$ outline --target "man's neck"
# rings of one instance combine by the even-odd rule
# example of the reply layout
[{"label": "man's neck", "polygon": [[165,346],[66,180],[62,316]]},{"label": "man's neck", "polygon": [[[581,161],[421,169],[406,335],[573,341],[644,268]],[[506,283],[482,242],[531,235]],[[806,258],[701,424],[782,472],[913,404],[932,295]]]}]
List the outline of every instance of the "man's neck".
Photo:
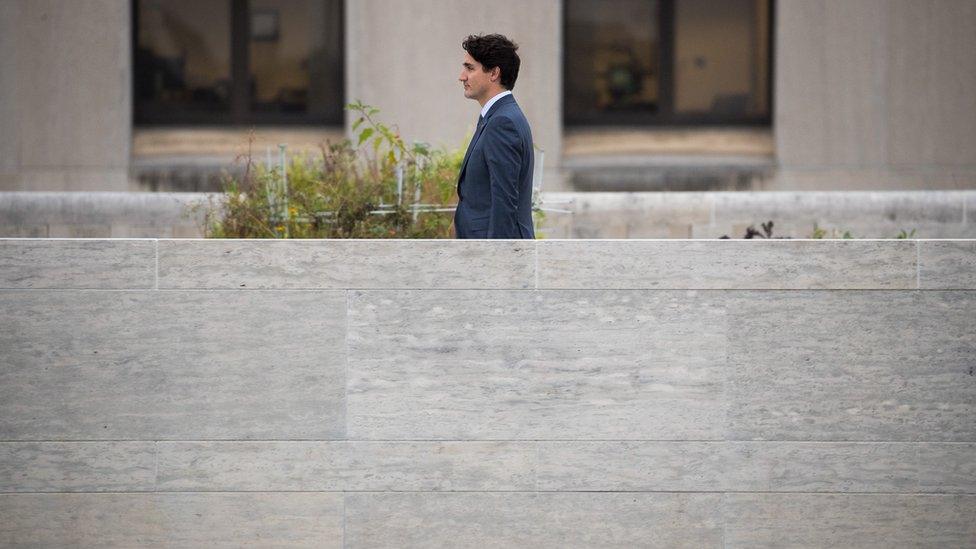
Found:
[{"label": "man's neck", "polygon": [[498,101],[502,97],[511,93],[511,91],[503,89],[492,95],[482,104],[481,115],[486,116],[488,111],[494,103]]},{"label": "man's neck", "polygon": [[495,98],[498,94],[507,92],[508,90],[500,86],[486,93],[484,97],[478,100],[478,104],[479,104],[483,107],[490,101]]}]

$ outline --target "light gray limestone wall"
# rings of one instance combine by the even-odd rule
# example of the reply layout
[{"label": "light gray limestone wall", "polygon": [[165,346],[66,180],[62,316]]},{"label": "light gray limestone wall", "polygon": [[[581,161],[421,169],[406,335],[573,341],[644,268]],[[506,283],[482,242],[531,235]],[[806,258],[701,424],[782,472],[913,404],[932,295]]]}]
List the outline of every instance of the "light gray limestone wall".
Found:
[{"label": "light gray limestone wall", "polygon": [[781,167],[776,177],[776,189],[844,189],[971,188],[976,186],[976,61],[971,53],[976,47],[976,4],[970,0],[847,0],[781,0],[777,2],[774,127],[777,157]]},{"label": "light gray limestone wall", "polygon": [[562,2],[558,0],[501,0],[488,3],[475,0],[357,0],[346,4],[347,99],[364,101],[382,109],[379,119],[398,123],[401,134],[408,140],[420,140],[463,150],[474,131],[481,108],[476,101],[465,99],[458,79],[464,52],[460,44],[467,35],[496,32],[504,34],[518,43],[521,62],[520,73],[513,92],[530,123],[536,144],[545,150],[546,186],[550,189],[561,189],[559,165],[562,145]]},{"label": "light gray limestone wall", "polygon": [[125,0],[4,0],[0,5],[0,153],[0,190],[123,191],[128,189],[128,171],[131,136],[131,47],[130,1]]},{"label": "light gray limestone wall", "polygon": [[976,274],[976,240],[747,241],[297,241],[0,239],[0,547],[108,546],[443,547],[964,547],[976,544]]}]

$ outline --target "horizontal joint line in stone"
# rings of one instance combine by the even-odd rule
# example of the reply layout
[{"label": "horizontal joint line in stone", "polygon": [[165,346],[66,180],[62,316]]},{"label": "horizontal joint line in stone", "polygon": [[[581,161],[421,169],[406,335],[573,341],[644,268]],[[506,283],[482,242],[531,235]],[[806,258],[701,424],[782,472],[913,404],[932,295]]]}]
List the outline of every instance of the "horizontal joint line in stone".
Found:
[{"label": "horizontal joint line in stone", "polygon": [[578,288],[574,287],[544,288],[515,288],[493,287],[455,288],[382,287],[359,288],[345,287],[298,288],[163,288],[155,289],[151,287],[141,288],[80,288],[46,287],[30,288],[0,287],[0,291],[13,291],[28,292],[32,291],[91,292],[269,292],[330,292],[353,291],[413,291],[436,292],[478,291],[534,292],[585,291],[599,292],[612,291],[638,291],[655,292],[678,291],[723,292],[901,292],[976,291],[976,287],[916,288],[881,288],[877,287],[865,288],[777,288],[773,287],[757,288],[711,287],[707,288],[695,287],[675,287],[658,288],[632,287]]},{"label": "horizontal joint line in stone", "polygon": [[20,440],[0,440],[0,444],[54,444],[125,443],[305,443],[313,442],[318,443],[490,443],[494,442],[517,443],[598,443],[606,442],[627,443],[721,443],[734,444],[738,443],[799,444],[899,444],[912,445],[933,444],[948,445],[952,444],[961,445],[976,444],[976,440],[971,441],[949,440],[801,440],[777,439],[75,439],[69,440],[47,439],[22,439]]},{"label": "horizontal joint line in stone", "polygon": [[875,492],[853,491],[824,491],[820,492],[804,491],[741,491],[695,490],[678,491],[674,490],[501,490],[212,490],[158,490],[156,491],[61,491],[39,492],[0,492],[0,496],[43,494],[57,495],[72,494],[137,495],[182,494],[234,494],[245,493],[264,494],[297,493],[387,494],[395,493],[430,494],[450,494],[459,493],[478,494],[482,493],[527,494],[590,494],[597,493],[620,494],[632,493],[637,494],[651,493],[658,494],[728,494],[732,495],[745,494],[820,495],[857,495],[880,496],[896,495],[917,496],[942,496],[947,497],[972,496],[976,494],[965,492],[903,492],[881,491]]}]

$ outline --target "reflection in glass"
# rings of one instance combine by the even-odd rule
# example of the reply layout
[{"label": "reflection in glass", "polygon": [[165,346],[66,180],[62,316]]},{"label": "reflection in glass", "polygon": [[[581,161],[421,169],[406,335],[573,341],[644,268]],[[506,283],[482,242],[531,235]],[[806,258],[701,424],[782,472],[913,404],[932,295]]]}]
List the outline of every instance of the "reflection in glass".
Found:
[{"label": "reflection in glass", "polygon": [[323,117],[341,120],[342,110],[341,69],[341,2],[333,0],[250,0],[250,20],[249,67],[252,83],[251,109],[256,113],[308,113]]},{"label": "reflection in glass", "polygon": [[343,117],[342,0],[137,0],[134,4],[134,62],[135,118],[137,123],[318,123],[341,124]]},{"label": "reflection in glass", "polygon": [[768,123],[770,86],[770,0],[565,0],[565,29],[564,101],[566,123],[609,124]]},{"label": "reflection in glass", "polygon": [[674,60],[675,111],[682,114],[708,114],[731,117],[765,114],[767,108],[768,64],[768,0],[679,0],[675,6],[675,37]]},{"label": "reflection in glass", "polygon": [[230,4],[224,1],[177,0],[139,0],[137,7],[137,20],[134,75],[136,102],[144,113],[158,113],[177,107],[183,110],[214,111],[228,112],[230,101],[230,68],[231,64],[230,39]]},{"label": "reflection in glass", "polygon": [[602,111],[637,111],[656,112],[658,108],[659,69],[658,2],[645,0],[618,0],[580,1],[568,1],[566,11],[567,55],[568,63],[565,77],[567,112],[589,114]]}]

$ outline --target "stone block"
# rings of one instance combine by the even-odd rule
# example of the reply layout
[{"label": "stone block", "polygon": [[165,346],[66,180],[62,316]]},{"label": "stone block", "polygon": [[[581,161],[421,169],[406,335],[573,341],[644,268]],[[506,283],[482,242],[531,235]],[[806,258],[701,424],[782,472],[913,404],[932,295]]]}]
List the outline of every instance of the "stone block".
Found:
[{"label": "stone block", "polygon": [[728,442],[727,460],[728,480],[721,485],[725,490],[747,492],[797,492],[821,493],[842,492],[865,493],[972,493],[976,480],[976,446],[970,443],[810,442]]},{"label": "stone block", "polygon": [[166,291],[82,292],[8,290],[0,293],[0,348],[4,349],[4,367],[0,380],[0,440],[36,440],[299,439],[340,437],[344,434],[345,348],[345,296],[339,292],[170,292]]},{"label": "stone block", "polygon": [[199,289],[400,288],[433,289],[460,288],[532,288],[534,284],[534,242],[527,241],[379,240],[168,240],[159,242],[159,266],[160,288]]},{"label": "stone block", "polygon": [[919,284],[921,289],[976,289],[976,241],[945,241],[933,242],[924,240],[919,242]]},{"label": "stone block", "polygon": [[729,462],[730,453],[725,442],[641,441],[553,441],[538,443],[538,489],[543,491],[664,492],[717,491],[726,486],[726,480],[736,464]]},{"label": "stone block", "polygon": [[307,492],[303,493],[229,493],[67,494],[0,494],[0,545],[7,547],[77,547],[148,548],[193,547],[232,548],[247,546],[278,547],[339,548],[343,546],[343,496],[339,494]]},{"label": "stone block", "polygon": [[747,493],[724,495],[725,547],[741,548],[790,547],[849,547],[886,549],[893,547],[971,547],[976,541],[976,495],[828,494],[778,494]]},{"label": "stone block", "polygon": [[121,289],[151,289],[155,283],[155,242],[142,240],[0,240],[0,288]]},{"label": "stone block", "polygon": [[725,373],[725,316],[718,296],[691,292],[591,291],[438,291],[355,291],[349,297],[347,418],[350,438],[391,440],[408,439],[653,439],[704,440],[722,438],[724,413],[723,384]]},{"label": "stone block", "polygon": [[903,289],[916,287],[916,255],[914,242],[836,241],[794,241],[752,240],[748,241],[652,241],[608,242],[542,241],[537,244],[539,288],[698,289]]},{"label": "stone block", "polygon": [[346,495],[346,527],[345,546],[351,549],[366,547],[456,547],[619,548],[646,547],[692,548],[723,547],[720,494],[636,493],[482,493],[355,493]]},{"label": "stone block", "polygon": [[507,442],[418,442],[296,441],[268,442],[159,442],[159,489],[169,491],[505,491],[534,489],[535,448],[530,444]]},{"label": "stone block", "polygon": [[142,492],[154,490],[155,476],[155,451],[153,442],[125,441],[107,442],[0,442],[0,492],[63,492],[68,491],[91,492]]},{"label": "stone block", "polygon": [[740,440],[901,441],[976,441],[976,387],[972,373],[976,336],[976,296],[969,292],[748,292],[728,299],[728,403],[729,438]]}]

